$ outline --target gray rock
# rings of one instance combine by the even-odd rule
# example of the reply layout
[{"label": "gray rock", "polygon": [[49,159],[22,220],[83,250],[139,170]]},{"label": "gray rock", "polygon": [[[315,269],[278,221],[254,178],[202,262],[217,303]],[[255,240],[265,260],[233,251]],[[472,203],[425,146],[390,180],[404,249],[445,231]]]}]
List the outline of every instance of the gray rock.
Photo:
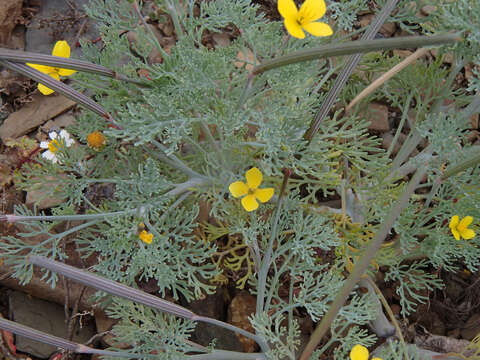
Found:
[{"label": "gray rock", "polygon": [[[9,307],[10,317],[13,321],[50,334],[60,337],[65,338],[67,334],[65,322],[65,315],[63,307],[53,303],[31,297],[25,293],[17,291],[12,291],[9,295]],[[25,337],[20,336],[16,336],[16,344],[17,350],[33,355],[40,358],[48,358],[56,349],[56,347],[31,340]],[[73,341],[80,343],[85,343],[96,333],[93,324],[84,325],[73,335]]]},{"label": "gray rock", "polygon": [[[243,351],[243,348],[235,333],[216,326],[204,323],[198,322],[194,332],[191,337],[191,340],[203,346],[208,346],[215,338],[215,348],[224,350],[235,351]],[[185,305],[194,312],[199,315],[211,317],[222,321],[226,321],[227,314],[226,309],[225,295],[226,289],[220,287],[215,294],[208,295],[202,300],[197,300]]]},{"label": "gray rock", "polygon": [[81,58],[82,53],[81,48],[75,46],[78,34],[81,28],[82,30],[80,37],[84,39],[93,40],[99,36],[93,21],[85,16],[84,7],[90,0],[77,0],[73,1],[57,0],[42,0],[39,13],[33,19],[27,30],[26,37],[26,51],[50,54],[56,41],[61,40],[66,40],[69,44],[72,50],[72,57],[77,58]]}]

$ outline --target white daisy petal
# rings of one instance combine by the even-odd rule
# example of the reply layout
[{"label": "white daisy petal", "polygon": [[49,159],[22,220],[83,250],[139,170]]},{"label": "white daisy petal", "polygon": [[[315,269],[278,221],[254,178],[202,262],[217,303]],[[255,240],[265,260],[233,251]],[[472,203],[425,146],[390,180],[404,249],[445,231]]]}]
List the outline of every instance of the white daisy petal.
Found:
[{"label": "white daisy petal", "polygon": [[65,130],[61,130],[59,135],[64,141],[66,147],[70,147],[75,141],[71,138],[70,134]]},{"label": "white daisy petal", "polygon": [[49,135],[50,139],[52,139],[52,140],[57,138],[58,136],[56,132],[54,131],[50,132]]},{"label": "white daisy petal", "polygon": [[52,162],[53,163],[57,163],[58,159],[56,155],[52,152],[48,150],[42,153],[42,157],[43,157]]},{"label": "white daisy petal", "polygon": [[47,141],[42,141],[39,146],[40,146],[40,148],[44,149],[48,149],[49,142]]}]

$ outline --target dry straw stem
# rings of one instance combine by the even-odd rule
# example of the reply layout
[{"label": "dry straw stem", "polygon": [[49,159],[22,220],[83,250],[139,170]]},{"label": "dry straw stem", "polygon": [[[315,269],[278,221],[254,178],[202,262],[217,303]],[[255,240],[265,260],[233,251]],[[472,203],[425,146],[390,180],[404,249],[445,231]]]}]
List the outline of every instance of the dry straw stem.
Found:
[{"label": "dry straw stem", "polygon": [[412,54],[396,65],[373,82],[356,96],[346,107],[345,112],[349,112],[354,106],[371,93],[406,67],[411,64],[419,58],[423,56],[428,52],[428,48],[420,48]]}]

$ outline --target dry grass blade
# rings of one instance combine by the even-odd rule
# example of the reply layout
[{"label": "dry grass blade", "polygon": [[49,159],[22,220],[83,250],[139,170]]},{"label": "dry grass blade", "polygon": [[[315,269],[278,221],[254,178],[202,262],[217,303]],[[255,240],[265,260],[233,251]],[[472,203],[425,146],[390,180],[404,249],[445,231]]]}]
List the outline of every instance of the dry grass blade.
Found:
[{"label": "dry grass blade", "polygon": [[411,64],[419,58],[425,55],[429,50],[425,48],[420,48],[412,54],[396,65],[373,82],[356,96],[348,105],[345,110],[345,112],[349,112],[353,107],[383,84],[394,76],[406,67]]}]

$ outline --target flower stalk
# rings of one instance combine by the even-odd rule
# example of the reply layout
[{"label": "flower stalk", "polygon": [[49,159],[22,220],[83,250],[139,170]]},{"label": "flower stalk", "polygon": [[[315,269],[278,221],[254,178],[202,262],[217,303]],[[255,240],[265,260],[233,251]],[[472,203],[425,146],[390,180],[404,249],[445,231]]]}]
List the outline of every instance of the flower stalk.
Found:
[{"label": "flower stalk", "polygon": [[458,33],[453,34],[449,34],[429,36],[414,36],[385,39],[365,40],[354,41],[343,44],[322,46],[315,48],[298,51],[291,54],[268,60],[259,65],[255,66],[252,70],[252,75],[257,75],[269,70],[284,66],[301,62],[335,56],[340,56],[360,53],[364,53],[382,50],[389,50],[401,48],[412,48],[448,44],[458,42],[461,38]]},{"label": "flower stalk", "polygon": [[369,244],[364,253],[359,259],[350,275],[335,298],[329,310],[313,333],[299,360],[305,360],[309,359],[311,355],[326,333],[329,331],[331,324],[355,286],[359,281],[377,252],[381,247],[384,240],[389,233],[399,215],[408,202],[427,170],[426,164],[419,167],[417,171],[410,181],[400,198],[392,206],[385,220]]}]

